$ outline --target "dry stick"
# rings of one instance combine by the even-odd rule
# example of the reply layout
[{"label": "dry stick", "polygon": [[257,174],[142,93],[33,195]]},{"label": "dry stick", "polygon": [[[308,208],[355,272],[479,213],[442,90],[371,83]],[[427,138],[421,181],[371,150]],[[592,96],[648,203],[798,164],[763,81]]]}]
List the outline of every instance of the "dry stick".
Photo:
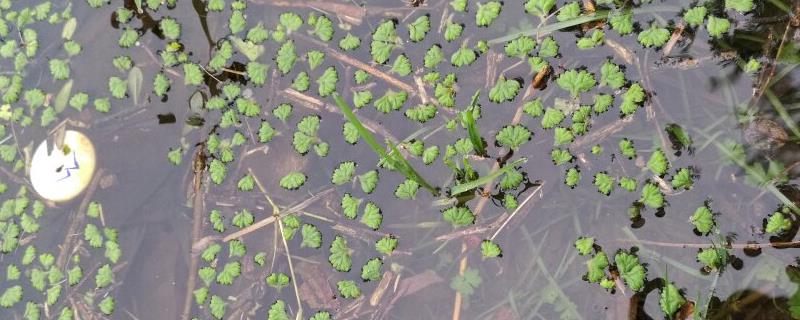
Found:
[{"label": "dry stick", "polygon": [[751,99],[749,108],[752,108],[756,102],[760,100],[764,93],[770,85],[770,83],[775,74],[777,67],[777,61],[781,54],[784,48],[785,43],[787,39],[791,21],[789,21],[785,27],[785,30],[781,41],[775,56],[775,58],[770,65],[769,71],[764,73],[766,77],[762,82],[757,90]]},{"label": "dry stick", "polygon": [[356,25],[360,25],[362,22],[369,9],[353,5],[337,3],[332,1],[282,1],[260,0],[250,0],[250,2],[280,7],[297,8],[312,8],[328,12],[332,12],[338,16],[344,17],[347,21]]},{"label": "dry stick", "polygon": [[535,195],[541,191],[544,185],[544,181],[532,192],[530,194],[518,207],[503,223],[495,232],[489,239],[493,241],[496,237],[516,215],[533,197]]},{"label": "dry stick", "polygon": [[68,252],[72,242],[73,237],[77,232],[78,225],[82,223],[85,217],[82,213],[85,212],[91,198],[99,184],[100,178],[104,172],[103,168],[98,169],[89,186],[77,212],[75,213],[65,236],[65,239],[60,250],[57,261],[58,269],[64,269],[68,256],[67,252]]},{"label": "dry stick", "polygon": [[[236,232],[224,237],[222,242],[227,242],[239,238],[271,224],[282,217],[296,213],[302,210],[315,201],[333,191],[333,188],[329,188],[318,193],[298,204],[281,212],[275,211],[272,215]],[[273,207],[273,210],[279,210],[278,208],[266,194],[266,192],[264,191],[264,195]],[[265,190],[265,189],[258,179],[253,175],[255,181],[257,185],[261,190]]]},{"label": "dry stick", "polygon": [[191,239],[192,247],[189,253],[190,264],[186,291],[181,319],[189,320],[192,304],[192,297],[195,285],[197,275],[199,250],[194,250],[195,244],[198,241],[202,231],[202,225],[205,202],[205,195],[202,189],[203,185],[205,167],[204,152],[205,145],[204,143],[197,146],[193,160],[193,205],[193,221]]},{"label": "dry stick", "polygon": [[324,43],[312,38],[299,34],[294,35],[300,39],[301,39],[314,44],[318,46],[323,47],[327,54],[344,63],[360,69],[374,76],[383,80],[389,84],[409,93],[412,96],[417,94],[417,93],[414,87],[393,77],[392,76],[365,63],[350,57],[341,53]]},{"label": "dry stick", "polygon": [[[286,252],[287,259],[291,277],[291,279],[297,279],[294,271],[291,253],[290,253],[286,238],[284,234],[284,228],[281,220],[277,220],[277,224],[279,228],[283,245]],[[303,310],[301,301],[299,295],[299,291],[297,285],[297,281],[291,281],[293,285],[296,299],[297,305],[298,310],[296,314],[297,319],[302,319]]]},{"label": "dry stick", "polygon": [[633,116],[627,116],[623,118],[615,121],[595,131],[595,130],[591,133],[581,137],[573,142],[570,147],[574,149],[577,149],[590,144],[593,144],[597,141],[605,140],[609,136],[618,132],[629,124],[633,122]]},{"label": "dry stick", "polygon": [[[461,307],[463,302],[463,298],[460,292],[457,291],[454,300],[452,320],[460,320]],[[474,212],[476,216],[480,213],[488,202],[489,198],[487,197],[482,197],[476,206]],[[459,275],[463,276],[467,268],[468,256],[464,255],[461,260],[459,266]],[[515,114],[512,120],[512,124],[517,124],[520,122],[523,112],[522,103],[517,109]],[[534,92],[533,84],[531,84],[522,99],[523,101],[529,98]],[[493,181],[488,181],[483,187],[484,192],[491,192],[493,187]],[[466,242],[462,242],[461,254],[465,254],[468,248]],[[491,171],[492,172],[499,170],[499,163],[495,162]],[[500,149],[500,154],[506,152],[506,148]]]},{"label": "dry stick", "polygon": [[674,243],[644,240],[618,239],[617,242],[646,244],[649,245],[665,247],[686,248],[712,248],[723,247],[731,249],[743,249],[741,250],[764,248],[795,248],[800,247],[800,240],[787,242],[764,243],[734,244],[723,245],[717,244],[695,243]]}]

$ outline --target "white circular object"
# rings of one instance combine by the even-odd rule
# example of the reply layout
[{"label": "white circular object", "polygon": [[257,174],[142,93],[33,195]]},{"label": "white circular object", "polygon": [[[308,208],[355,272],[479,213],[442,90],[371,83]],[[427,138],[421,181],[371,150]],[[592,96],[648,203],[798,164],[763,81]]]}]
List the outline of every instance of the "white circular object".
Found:
[{"label": "white circular object", "polygon": [[88,137],[79,131],[67,130],[64,136],[64,142],[61,150],[48,150],[48,143],[46,139],[37,147],[32,159],[30,171],[30,178],[34,189],[43,198],[56,202],[63,202],[73,199],[83,191],[89,184],[95,171],[96,157],[94,148]]}]

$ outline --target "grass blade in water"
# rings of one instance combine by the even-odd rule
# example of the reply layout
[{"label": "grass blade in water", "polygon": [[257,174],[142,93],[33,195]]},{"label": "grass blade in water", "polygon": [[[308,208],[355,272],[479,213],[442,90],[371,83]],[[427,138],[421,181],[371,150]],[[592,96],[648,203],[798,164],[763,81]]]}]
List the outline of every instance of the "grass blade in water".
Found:
[{"label": "grass blade in water", "polygon": [[501,175],[505,173],[526,162],[527,162],[527,158],[521,158],[486,176],[480,178],[476,180],[464,183],[454,186],[451,190],[451,195],[454,196],[464,192],[472,190],[477,188],[497,178]]},{"label": "grass blade in water", "polygon": [[387,154],[384,147],[378,143],[370,131],[365,128],[352,111],[351,107],[337,94],[332,95],[336,103],[349,122],[351,122],[357,130],[360,137],[364,139],[373,150],[377,154],[386,161],[390,162],[391,166],[393,167],[410,179],[413,180],[428,190],[435,196],[439,195],[438,190],[425,181],[401,155],[395,146],[389,142],[392,152],[391,154]]}]

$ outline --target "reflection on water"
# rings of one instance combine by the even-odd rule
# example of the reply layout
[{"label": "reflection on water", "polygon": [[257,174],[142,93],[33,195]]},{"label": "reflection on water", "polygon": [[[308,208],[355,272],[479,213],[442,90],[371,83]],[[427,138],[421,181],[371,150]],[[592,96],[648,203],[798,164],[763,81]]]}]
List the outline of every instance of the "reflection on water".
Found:
[{"label": "reflection on water", "polygon": [[[524,118],[521,123],[534,130],[534,139],[513,155],[529,158],[524,168],[530,187],[518,195],[521,208],[495,238],[504,250],[502,259],[480,259],[480,241],[491,236],[508,216],[497,192],[480,214],[476,227],[462,235],[443,223],[432,195],[420,191],[414,201],[396,201],[394,188],[405,180],[400,175],[381,171],[379,185],[369,199],[380,203],[385,218],[380,233],[367,230],[356,221],[341,219],[339,189],[302,207],[303,220],[320,227],[324,244],[321,250],[295,246],[285,250],[277,223],[242,237],[248,252],[242,262],[240,279],[231,286],[210,284],[211,292],[228,302],[226,318],[264,318],[271,303],[282,298],[291,312],[298,312],[297,299],[303,301],[305,318],[322,308],[337,313],[337,319],[445,319],[453,316],[454,287],[475,289],[461,301],[461,319],[645,319],[662,317],[658,296],[663,280],[674,282],[696,311],[711,319],[781,319],[799,311],[798,275],[792,243],[773,249],[768,243],[792,242],[798,230],[795,215],[789,215],[795,226],[779,238],[763,233],[766,216],[797,200],[798,85],[796,74],[798,30],[785,13],[764,2],[754,14],[738,18],[732,36],[711,41],[706,32],[687,30],[669,52],[641,48],[634,38],[608,32],[609,45],[593,50],[577,50],[574,45],[561,45],[554,71],[584,67],[595,73],[606,58],[625,66],[628,80],[641,82],[653,96],[632,122],[609,114],[592,119],[591,128],[604,134],[588,136],[572,150],[583,181],[574,190],[563,183],[565,167],[553,167],[550,156],[552,131],[539,130],[538,119]],[[117,274],[117,319],[179,319],[183,312],[192,255],[192,156],[195,145],[220,132],[218,113],[191,108],[195,91],[176,78],[165,100],[147,92],[136,106],[132,97],[116,101],[107,117],[68,109],[67,116],[91,125],[86,133],[94,140],[107,183],[90,197],[103,204],[105,222],[118,229],[125,261]],[[227,221],[246,207],[258,221],[271,215],[273,203],[282,209],[294,206],[329,187],[329,174],[341,161],[358,160],[360,170],[377,162],[377,156],[361,142],[351,149],[340,138],[344,120],[326,100],[301,100],[279,89],[290,85],[295,75],[279,76],[275,72],[268,85],[246,92],[263,104],[264,114],[282,102],[294,103],[293,120],[313,113],[323,117],[319,137],[330,137],[331,149],[328,157],[302,156],[291,150],[293,123],[276,125],[279,134],[267,145],[247,145],[236,157],[225,184],[203,187],[206,211],[217,210]],[[118,48],[119,26],[113,20],[115,5],[96,10],[75,4],[74,12],[84,31],[76,35],[86,52],[72,61],[73,75],[89,94],[104,93],[109,73],[95,65],[111,56],[128,54],[149,80],[163,69],[157,57],[164,38],[155,22],[163,12],[138,14],[134,24],[144,36],[133,50]],[[633,223],[628,211],[640,195],[617,189],[610,198],[600,194],[592,183],[594,173],[603,171],[644,181],[649,178],[644,155],[670,144],[669,124],[677,124],[693,137],[691,150],[667,152],[674,167],[691,167],[698,176],[692,189],[668,195],[664,211],[644,210]],[[352,34],[367,35],[386,16],[408,23],[421,13],[430,15],[434,30],[453,13],[446,1],[415,1],[416,9],[394,1],[377,1],[334,9],[334,2],[248,1],[249,24],[275,25],[279,13],[290,9],[306,15],[315,6],[324,11],[343,10],[335,23],[350,26]],[[592,236],[610,257],[617,250],[634,248],[649,274],[644,290],[635,294],[620,284],[613,294],[580,278],[586,273],[586,257],[578,256],[572,243],[579,236]],[[183,23],[181,42],[194,61],[207,61],[228,29],[229,9],[221,13],[206,12],[203,1],[183,2],[165,13]],[[468,105],[471,91],[490,88],[500,74],[528,83],[533,76],[528,64],[502,58],[502,46],[494,46],[471,67],[477,74],[459,76],[457,106]],[[364,107],[358,115],[400,139],[414,135],[424,137],[426,145],[449,144],[458,136],[441,128],[456,115],[445,112],[431,124],[419,127]],[[539,22],[509,1],[501,19],[488,30],[467,25],[464,38],[495,39]],[[358,269],[373,256],[374,242],[386,233],[401,239],[397,253],[384,261],[385,280],[361,283]],[[345,234],[354,253],[351,274],[335,273],[328,264],[328,243],[338,234]],[[479,124],[490,140],[513,116],[519,101],[496,107],[487,102]],[[245,83],[243,56],[226,72],[204,77],[203,100],[219,93],[218,81]],[[719,271],[702,269],[696,259],[699,249],[728,244],[732,261]],[[700,238],[687,220],[704,203],[713,211],[721,233]],[[664,10],[635,16],[641,29],[653,20],[676,22],[687,1],[663,1]],[[290,272],[286,256],[291,254],[301,296],[296,296],[292,284],[277,291],[263,281],[271,272]],[[289,192],[278,187],[284,174],[295,169],[311,173],[303,192]],[[339,279],[357,281],[365,297],[355,301],[335,297]],[[66,225],[78,203],[51,209],[48,231]],[[239,193],[235,182],[251,172],[268,191],[269,200],[259,192]],[[621,138],[632,140],[641,157],[632,161],[613,156]],[[439,167],[420,165],[420,174],[442,186],[453,177]],[[547,89],[533,94],[549,107],[564,99],[552,81]],[[66,229],[34,240],[45,250],[58,250]],[[352,88],[354,68],[340,62],[325,62],[340,69],[341,88]],[[553,34],[560,44],[572,44],[583,32],[574,28]],[[427,48],[438,42],[447,53],[461,44],[442,42],[438,34],[413,47]],[[326,49],[303,35],[297,35],[298,52]],[[762,71],[751,77],[739,67],[751,58],[762,62]],[[186,152],[179,167],[166,161],[167,151],[180,147]],[[28,128],[19,134],[22,141],[39,140],[47,133]],[[245,123],[241,131],[255,142],[258,122]],[[488,173],[495,161],[475,159],[475,171]],[[219,242],[210,222],[204,218],[203,235]],[[404,51],[412,61],[422,61],[425,50]],[[371,61],[366,49],[351,55],[361,61]],[[209,317],[207,306],[191,308],[191,313]],[[458,275],[462,258],[468,257],[467,274]],[[217,270],[233,259],[220,254]],[[596,155],[589,151],[597,144],[607,151]],[[40,31],[43,40],[59,36]],[[254,261],[262,252],[265,268]],[[382,92],[383,81],[369,85]],[[442,75],[457,69],[443,65]],[[134,1],[125,1],[125,7],[135,8]],[[273,42],[265,52],[278,50]]]}]

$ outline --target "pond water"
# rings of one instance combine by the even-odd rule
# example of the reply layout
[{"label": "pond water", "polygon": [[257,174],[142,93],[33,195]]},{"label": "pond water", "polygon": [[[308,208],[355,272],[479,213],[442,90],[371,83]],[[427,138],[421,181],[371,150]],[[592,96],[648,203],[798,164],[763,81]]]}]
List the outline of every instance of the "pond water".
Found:
[{"label": "pond water", "polygon": [[[557,21],[556,12],[545,21],[525,11],[523,1],[505,1],[499,17],[488,27],[475,26],[476,1],[468,1],[468,12],[457,12],[449,1],[211,1],[170,1],[136,14],[137,1],[52,3],[51,14],[69,9],[78,26],[70,39],[82,45],[80,54],[70,57],[64,51],[63,23],[36,22],[20,28],[6,15],[12,29],[2,40],[23,42],[20,29],[37,29],[39,49],[22,70],[15,70],[14,58],[2,58],[3,76],[22,75],[24,90],[40,88],[54,105],[67,80],[53,80],[52,59],[69,59],[71,93],[84,92],[91,98],[83,109],[68,106],[43,128],[39,123],[43,107],[29,108],[25,98],[8,104],[33,118],[29,126],[4,116],[4,142],[22,163],[3,162],[1,178],[6,187],[2,230],[30,215],[20,197],[47,207],[37,230],[19,234],[20,245],[0,255],[0,270],[20,269],[22,276],[3,275],[0,294],[17,285],[23,289],[22,301],[0,310],[3,320],[29,317],[37,309],[41,318],[78,319],[283,319],[275,304],[280,300],[289,318],[327,311],[336,319],[645,319],[666,317],[659,302],[666,281],[675,285],[686,302],[677,317],[727,319],[790,319],[798,316],[797,215],[798,137],[798,4],[779,0],[760,2],[747,15],[724,7],[728,1],[707,1],[708,14],[728,18],[731,24],[723,38],[712,38],[704,26],[688,27],[681,17],[696,1],[642,1],[634,6],[634,34],[622,36],[601,21],[550,29]],[[397,199],[396,190],[407,178],[400,173],[377,167],[380,158],[363,139],[352,146],[341,137],[346,119],[331,97],[318,94],[316,81],[329,66],[339,73],[335,90],[351,103],[356,91],[370,90],[376,100],[389,90],[411,90],[402,110],[383,114],[370,103],[354,112],[379,141],[420,141],[441,148],[441,156],[428,166],[404,144],[402,153],[426,181],[442,188],[439,197],[421,187],[412,200]],[[62,120],[66,128],[82,131],[94,141],[99,170],[88,190],[70,202],[55,204],[38,197],[26,179],[25,156],[41,141],[49,138]],[[267,39],[256,61],[269,66],[264,85],[256,85],[246,71],[247,57],[236,47],[222,71],[208,66],[224,44],[260,25],[273,32],[286,12],[329,16],[334,30],[333,41],[322,41],[306,26],[285,36],[295,44],[298,60],[285,76],[276,67],[275,54],[284,42]],[[446,146],[470,135],[457,119],[479,89],[481,110],[477,123],[488,155],[457,155],[456,168],[468,163],[481,178],[524,156],[522,186],[499,192],[498,180],[450,199],[449,188],[466,181],[442,162]],[[526,103],[539,98],[543,106],[568,110],[564,128],[579,105],[592,105],[594,93],[614,95],[612,110],[591,115],[587,133],[554,148],[555,130],[542,128],[541,119],[522,112]],[[425,123],[410,122],[402,112],[421,103],[441,104],[435,85],[423,82],[425,52],[439,44],[445,56],[435,71],[457,75],[455,108],[438,107],[437,115]],[[558,56],[547,58],[551,73],[534,89],[535,73],[526,60],[504,54],[504,44],[521,32],[539,42],[550,35],[559,45]],[[608,60],[621,66],[626,80],[622,88],[596,87],[574,99],[556,81],[569,70],[588,70],[600,82],[601,66]],[[255,116],[236,115],[236,124],[227,127],[224,112],[208,106],[213,96],[224,97],[224,84],[239,84],[242,96],[261,105]],[[384,21],[395,20],[401,41],[385,65],[374,63],[370,50],[371,34]],[[316,115],[321,122],[312,140],[326,142],[330,149],[324,158],[313,149],[303,156],[293,146],[299,120]],[[358,176],[376,168],[380,181],[370,194],[361,189],[366,176],[335,186],[330,175],[344,161],[355,161]],[[636,255],[647,271],[640,290],[633,290],[615,256],[621,250]],[[295,221],[273,222],[273,214],[296,216],[321,232],[321,249],[307,247],[305,227],[287,241],[281,240]],[[512,152],[495,141],[499,131],[516,122],[532,131],[532,138]],[[586,280],[587,262],[604,251],[614,268],[601,272],[613,284],[611,291]],[[192,85],[184,65],[166,65],[160,55],[169,48],[188,53],[187,60],[203,67],[201,84]],[[353,262],[349,272],[336,272],[329,261],[331,243],[339,236],[345,239]],[[642,46],[636,36],[652,24],[667,27],[673,40],[656,49]],[[642,86],[647,97],[634,114],[624,117],[618,108],[633,82]],[[487,40],[490,47],[468,66],[456,67],[448,61],[459,48],[477,48],[478,40]],[[510,101],[495,104],[488,97],[502,75],[522,85]],[[617,185],[605,196],[593,181],[599,173],[636,180],[633,193]],[[474,224],[455,228],[440,213],[455,205],[467,207],[476,215]],[[713,228],[707,236],[696,231],[689,218],[703,205],[713,211]],[[431,29],[421,42],[408,41],[407,25],[424,15],[429,16]],[[383,223],[376,231],[359,222],[368,201],[380,207]],[[656,210],[641,204],[642,190],[648,183],[665,196],[663,207]],[[720,265],[710,269],[697,259],[699,250],[715,248],[726,254]],[[158,23],[168,16],[181,24],[179,41],[172,45]],[[345,193],[362,200],[356,220],[346,218],[340,203]],[[577,38],[590,36],[594,29],[606,31],[602,44],[588,50],[576,48]],[[781,232],[765,232],[768,217],[785,208],[788,226]],[[231,35],[232,6],[246,6],[244,31]],[[297,191],[280,187],[285,174],[297,171],[308,178]],[[691,170],[692,188],[672,188],[671,179],[681,167]],[[669,164],[668,175],[654,173],[647,162],[661,149]],[[376,280],[362,280],[362,267],[375,257],[383,263]],[[415,72],[403,76],[390,69],[401,52],[411,61]],[[111,98],[109,76],[129,81],[123,99]],[[391,234],[399,246],[389,255],[374,250],[376,241]],[[361,38],[360,48],[345,53],[337,44],[348,33]],[[482,241],[490,239],[502,248],[501,258],[482,257]],[[463,34],[451,42],[443,39],[447,21],[463,24]],[[169,90],[160,98],[152,86],[158,73],[172,80]],[[290,88],[300,71],[311,76],[310,90],[302,92]],[[127,55],[142,77],[114,66],[113,58]],[[574,244],[579,237],[595,238],[590,255],[580,255]],[[551,150],[566,148],[575,159],[555,166]],[[88,228],[115,228],[118,237],[104,233],[96,247]],[[340,286],[351,279],[361,292],[358,298],[345,298]],[[294,106],[287,121],[278,120],[272,110],[285,102]],[[119,45],[124,30],[135,30],[140,38],[127,49]],[[310,69],[306,52],[317,50],[326,53],[320,66]],[[631,160],[619,152],[621,139],[632,141],[637,155]],[[265,280],[273,273],[286,274],[291,280],[278,289]],[[229,155],[224,181],[217,184],[213,167]],[[581,182],[571,188],[564,180],[569,168],[579,169]],[[263,121],[277,132],[267,143],[259,141]],[[692,140],[684,146],[667,128],[681,128]],[[355,82],[353,75],[360,68],[373,74],[363,85]],[[110,97],[110,111],[98,112],[93,101]],[[2,13],[21,11],[37,3],[14,3]],[[742,71],[751,57],[762,64],[758,71]],[[238,270],[229,285],[220,277],[236,264]],[[113,281],[101,285],[104,267],[112,268]],[[129,22],[118,22],[122,7],[134,14]],[[236,226],[246,209],[256,221]],[[109,247],[119,246],[121,258],[109,258]],[[517,208],[505,208],[506,195],[516,198]],[[36,247],[37,261],[25,261],[30,247]],[[213,2],[225,5],[220,12],[206,10]],[[218,139],[224,140],[216,153],[207,149]],[[84,275],[70,284],[76,265]],[[36,278],[54,277],[39,289]],[[249,176],[252,191],[239,190]],[[244,139],[237,145],[230,142],[236,132]],[[100,216],[86,215],[100,204]],[[48,252],[56,263],[41,262]],[[4,229],[3,247],[11,243]],[[205,257],[215,245],[220,251]],[[556,9],[569,2],[556,0]],[[27,196],[16,192],[27,186]]]}]

